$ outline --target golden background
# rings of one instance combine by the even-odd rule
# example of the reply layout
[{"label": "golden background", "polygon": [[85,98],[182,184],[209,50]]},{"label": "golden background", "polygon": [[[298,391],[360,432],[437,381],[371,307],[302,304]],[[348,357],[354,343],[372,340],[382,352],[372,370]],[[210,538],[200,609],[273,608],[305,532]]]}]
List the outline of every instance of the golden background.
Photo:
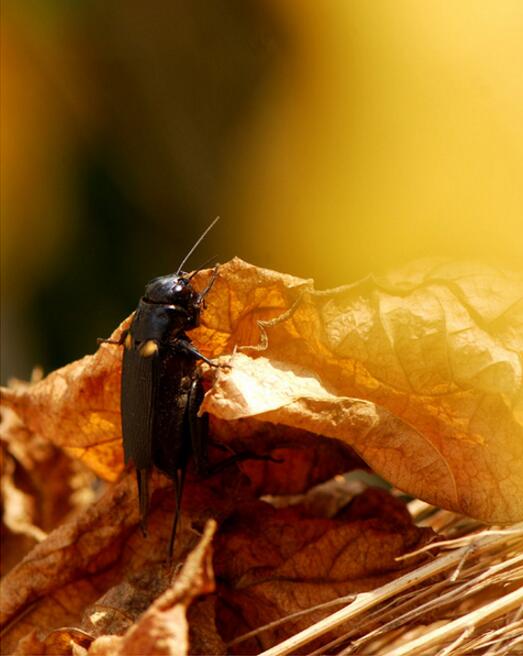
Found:
[{"label": "golden background", "polygon": [[51,369],[95,349],[95,341],[133,309],[147,279],[175,269],[186,250],[216,214],[223,218],[189,264],[194,267],[215,253],[220,262],[237,255],[256,264],[315,279],[320,287],[340,285],[416,258],[439,256],[477,259],[520,271],[523,257],[523,3],[518,0],[489,1],[335,0],[325,3],[306,0],[127,3],[7,2],[2,3],[1,98],[2,376],[28,376],[34,363]]}]

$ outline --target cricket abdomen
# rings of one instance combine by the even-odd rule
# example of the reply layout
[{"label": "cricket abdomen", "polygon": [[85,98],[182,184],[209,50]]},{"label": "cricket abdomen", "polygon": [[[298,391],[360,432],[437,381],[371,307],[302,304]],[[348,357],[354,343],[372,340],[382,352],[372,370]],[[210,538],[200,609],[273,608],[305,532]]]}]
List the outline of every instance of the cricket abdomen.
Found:
[{"label": "cricket abdomen", "polygon": [[197,374],[197,364],[195,359],[192,355],[182,351],[177,351],[175,346],[168,346],[162,353],[153,432],[152,449],[153,464],[164,473],[173,478],[179,470],[184,468],[191,453],[191,442],[190,435],[186,420],[186,413],[191,386],[194,378]]}]

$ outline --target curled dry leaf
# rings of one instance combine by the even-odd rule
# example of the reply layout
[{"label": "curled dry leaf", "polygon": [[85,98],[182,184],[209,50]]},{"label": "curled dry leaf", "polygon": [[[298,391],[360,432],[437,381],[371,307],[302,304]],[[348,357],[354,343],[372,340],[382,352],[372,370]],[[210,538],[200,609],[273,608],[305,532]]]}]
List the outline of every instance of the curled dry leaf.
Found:
[{"label": "curled dry leaf", "polygon": [[523,398],[522,375],[523,330],[523,280],[491,269],[449,264],[408,270],[385,279],[368,278],[357,284],[325,292],[314,292],[308,283],[232,261],[223,280],[225,301],[206,313],[206,325],[223,341],[226,353],[234,344],[257,343],[256,321],[270,319],[291,309],[299,296],[291,317],[269,328],[268,348],[257,359],[235,356],[229,376],[220,371],[220,380],[207,398],[204,409],[227,420],[249,416],[302,428],[347,442],[379,474],[407,492],[432,503],[490,522],[511,522],[523,518]]},{"label": "curled dry leaf", "polygon": [[[189,555],[181,570],[170,579],[169,569],[164,567],[153,572],[137,572],[134,578],[134,587],[128,583],[118,585],[95,605],[88,607],[85,614],[87,629],[75,627],[60,628],[45,632],[45,637],[39,637],[36,630],[32,630],[19,641],[15,653],[20,656],[28,656],[32,654],[71,654],[88,653],[96,656],[126,654],[139,654],[143,656],[158,654],[176,655],[188,653],[188,625],[186,617],[188,607],[196,597],[214,591],[212,564],[211,540],[216,528],[214,522],[208,522],[200,541]],[[112,617],[113,627],[108,626],[106,616]],[[113,624],[118,616],[122,625],[118,627]],[[217,632],[213,644],[219,646],[219,638]],[[96,626],[105,623],[104,630]],[[207,635],[210,627],[206,625]]]},{"label": "curled dry leaf", "polygon": [[101,636],[91,646],[88,652],[94,656],[153,656],[163,654],[170,656],[185,656],[188,652],[189,631],[186,616],[187,608],[194,598],[200,595],[212,592],[214,588],[214,579],[212,567],[211,542],[216,526],[214,522],[209,522],[198,545],[188,557],[172,585],[147,609],[136,623],[122,636]]},{"label": "curled dry leaf", "polygon": [[[298,506],[279,510],[260,502],[245,506],[225,522],[216,541],[215,569],[219,587],[217,610],[218,626],[223,637],[230,642],[257,627],[266,625],[290,614],[349,594],[367,591],[384,584],[396,576],[402,565],[394,559],[400,554],[417,549],[434,536],[431,530],[414,527],[403,503],[381,490],[370,489],[334,518],[314,517]],[[259,634],[256,638],[233,644],[233,654],[257,653],[286,638],[325,616],[330,610],[320,609]]]},{"label": "curled dry leaf", "polygon": [[2,389],[2,403],[13,408],[29,431],[62,448],[65,453],[89,466],[97,475],[111,481],[117,478],[123,467],[123,457],[121,442],[119,405],[120,379],[120,353],[115,349],[102,348],[94,355],[90,355],[59,369],[36,383],[24,385],[17,384],[14,388]]},{"label": "curled dry leaf", "polygon": [[[268,329],[268,348],[261,355],[255,350],[236,357],[231,372],[220,372],[220,380],[206,400],[205,410],[227,420],[253,416],[345,441],[377,472],[401,489],[430,502],[490,522],[511,522],[523,518],[523,403],[521,354],[523,350],[523,284],[520,278],[491,269],[459,264],[419,265],[382,279],[368,278],[356,284],[324,292],[315,292],[311,282],[261,269],[235,259],[223,265],[204,316],[204,325],[192,333],[195,344],[210,357],[231,353],[234,348],[260,343],[260,321],[269,322],[282,315],[288,317]],[[113,480],[121,468],[119,404],[120,350],[104,344],[96,353],[59,370],[33,386],[4,392],[4,402],[14,408],[30,430],[47,438],[90,465],[99,475]],[[202,272],[199,283],[204,286],[207,273]]]},{"label": "curled dry leaf", "polygon": [[4,579],[0,604],[0,622],[4,628],[3,647],[7,652],[18,640],[35,628],[44,636],[54,629],[66,626],[74,626],[79,620],[85,607],[94,602],[100,595],[99,589],[105,589],[118,579],[118,571],[111,570],[111,565],[117,565],[125,545],[124,540],[129,537],[137,518],[136,514],[133,481],[126,478],[76,519],[68,523],[64,523],[33,549]]},{"label": "curled dry leaf", "polygon": [[1,424],[1,445],[2,543],[2,576],[36,544],[44,539],[48,532],[89,505],[95,497],[92,487],[94,475],[77,460],[72,459],[51,443],[30,432],[11,411],[3,408]]},{"label": "curled dry leaf", "polygon": [[[299,611],[342,594],[369,589],[392,576],[407,563],[394,558],[430,539],[430,532],[415,527],[388,495],[370,503],[368,493],[334,516],[317,511],[323,504],[275,508],[259,500],[260,495],[298,495],[337,474],[368,466],[401,489],[430,502],[490,522],[512,522],[523,517],[523,466],[521,358],[523,347],[522,281],[495,271],[445,264],[413,268],[383,279],[369,278],[357,284],[317,293],[311,282],[258,268],[235,259],[221,267],[200,327],[190,334],[196,346],[209,357],[224,356],[230,368],[204,371],[210,389],[202,407],[211,414],[211,436],[226,449],[269,453],[282,462],[248,462],[202,482],[189,471],[175,561],[187,556],[209,517],[220,522],[215,561],[219,582],[217,595],[195,604],[190,612],[192,653],[224,652],[221,637],[229,640],[284,613]],[[172,649],[172,622],[183,639],[181,653],[186,653],[186,619],[179,602],[160,608],[153,601],[169,587],[171,571],[163,564],[174,506],[171,482],[155,475],[148,539],[139,533],[134,477],[121,475],[123,469],[119,409],[121,349],[103,344],[96,353],[54,372],[39,382],[2,391],[3,403],[18,414],[26,437],[47,440],[88,465],[98,476],[114,482],[103,497],[77,517],[59,527],[29,553],[5,578],[1,620],[7,624],[6,647],[11,650],[24,635],[27,647],[39,640],[45,645],[72,643],[77,653],[89,647],[89,653],[125,652],[139,635],[144,649],[151,649],[153,634],[165,636],[165,649]],[[283,629],[275,629],[239,649],[256,650],[303,626],[301,620]],[[201,272],[197,283],[204,287],[209,272]],[[223,450],[213,447],[213,459],[224,458]],[[128,319],[112,335],[117,338]]]},{"label": "curled dry leaf", "polygon": [[[37,633],[28,643],[38,640],[46,644],[55,644],[79,633],[91,641],[103,635],[122,634],[131,628],[137,619],[169,585],[174,569],[166,564],[166,547],[169,537],[175,502],[170,482],[162,476],[155,477],[152,482],[155,489],[148,526],[149,534],[145,539],[139,528],[134,476],[128,475],[112,487],[85,512],[70,522],[64,523],[33,549],[4,579],[0,604],[0,622],[3,632],[2,647],[8,654],[20,639],[36,629]],[[192,527],[192,521],[204,527],[208,516],[208,507],[219,509],[224,485],[242,491],[241,479],[245,478],[239,471],[225,473],[206,488],[191,480],[187,482],[187,495],[191,500],[190,508],[191,520],[184,517],[177,541],[176,561],[181,561],[196,544],[199,535]],[[222,503],[222,512],[231,512],[223,509],[238,500],[233,494]]]}]

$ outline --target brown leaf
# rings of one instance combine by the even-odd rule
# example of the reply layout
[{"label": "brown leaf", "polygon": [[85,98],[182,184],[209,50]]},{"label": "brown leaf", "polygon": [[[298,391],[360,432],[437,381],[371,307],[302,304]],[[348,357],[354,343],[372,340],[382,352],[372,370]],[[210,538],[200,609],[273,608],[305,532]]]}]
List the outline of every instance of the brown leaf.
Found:
[{"label": "brown leaf", "polygon": [[[216,526],[210,521],[197,547],[191,552],[179,574],[175,575],[171,584],[166,577],[166,567],[160,574],[157,570],[153,576],[142,577],[141,584],[147,583],[152,584],[152,588],[140,590],[139,575],[135,575],[136,586],[126,586],[134,591],[124,600],[123,585],[118,586],[88,611],[93,619],[89,632],[73,627],[50,630],[42,639],[34,629],[19,641],[15,653],[24,656],[46,654],[79,654],[82,648],[88,653],[100,656],[104,654],[139,654],[143,655],[154,654],[184,655],[188,653],[188,627],[186,616],[188,607],[197,596],[211,592],[214,588],[210,543]],[[128,612],[135,615],[127,619],[127,626],[108,626],[106,619],[100,616],[105,614],[115,617],[120,613],[123,619]],[[136,603],[138,596],[142,596],[142,603]],[[104,624],[104,632],[100,632],[100,624]]]},{"label": "brown leaf", "polygon": [[[112,488],[98,501],[79,517],[55,530],[4,578],[0,603],[0,621],[3,627],[3,644],[6,652],[31,630],[37,628],[39,639],[65,626],[83,631],[93,639],[100,635],[125,632],[168,586],[172,570],[165,562],[175,502],[170,481],[160,475],[152,481],[155,489],[148,526],[150,535],[145,539],[137,526],[138,516],[134,476],[128,476]],[[219,507],[219,497],[209,488],[202,494],[192,491],[193,484],[188,481],[188,492],[192,499],[192,520],[203,525],[206,515],[206,504],[211,502],[211,507]],[[184,518],[177,539],[177,561],[189,553],[198,537],[188,518]]]},{"label": "brown leaf", "polygon": [[[261,420],[257,417],[251,417],[228,421],[211,416],[211,431],[214,439],[227,446],[233,452],[251,451],[262,454],[271,454],[275,461],[264,461],[248,460],[240,464],[242,471],[249,477],[252,493],[281,495],[303,493],[314,485],[327,480],[341,472],[368,468],[348,445],[305,430]],[[215,452],[215,460],[219,462],[220,458]]]},{"label": "brown leaf", "polygon": [[[214,562],[220,581],[218,594],[195,605],[191,612],[193,653],[225,652],[222,641],[285,614],[349,592],[367,590],[395,575],[400,566],[393,558],[430,538],[430,533],[412,526],[405,510],[384,493],[368,492],[340,510],[343,494],[334,504],[298,498],[298,504],[276,509],[257,499],[264,495],[300,495],[339,473],[368,466],[399,488],[435,504],[493,522],[515,521],[523,516],[523,468],[521,354],[523,347],[522,281],[495,271],[450,265],[412,268],[383,279],[369,278],[354,285],[316,293],[311,282],[254,267],[236,259],[222,266],[200,328],[190,334],[197,348],[210,357],[224,356],[230,367],[205,371],[210,390],[202,407],[211,414],[212,461],[244,449],[279,461],[249,461],[202,482],[189,470],[175,557],[177,561],[189,553],[209,517],[221,523]],[[86,650],[78,635],[92,641],[91,653],[129,653],[130,646],[150,651],[160,635],[167,653],[186,653],[188,591],[174,593],[164,561],[175,503],[171,482],[156,474],[147,540],[139,532],[135,479],[125,474],[96,503],[49,534],[5,578],[2,599],[2,621],[6,623],[6,650],[36,629],[18,648],[37,649],[36,641],[60,649]],[[42,381],[1,391],[4,404],[17,411],[26,439],[50,441],[109,481],[116,481],[123,472],[119,404],[121,348],[103,344],[96,353],[51,374]],[[33,467],[26,455],[18,460],[8,451],[5,472],[8,489],[23,490],[15,471]],[[44,474],[20,505],[26,526],[37,526],[31,506],[47,486]],[[272,643],[317,616],[272,630],[246,646],[249,651]],[[201,271],[197,283],[203,287],[210,274]],[[65,516],[50,513],[56,523]],[[128,319],[113,334],[117,338]]]},{"label": "brown leaf", "polygon": [[[204,325],[191,334],[198,348],[211,357],[231,352],[235,346],[256,345],[261,337],[258,321],[270,321],[295,307],[291,317],[267,329],[268,349],[249,366],[245,357],[237,356],[227,384],[225,371],[220,372],[221,381],[206,401],[206,410],[228,419],[264,414],[262,418],[338,438],[353,447],[374,470],[400,488],[427,501],[491,522],[511,522],[523,516],[523,453],[521,352],[523,348],[522,280],[496,270],[455,264],[413,266],[383,279],[368,278],[356,284],[325,292],[314,292],[311,282],[255,267],[235,259],[223,265],[204,316]],[[100,475],[113,480],[122,466],[118,404],[120,349],[104,344],[96,353],[51,374],[41,382],[24,389],[4,391],[4,402],[14,407],[29,429],[59,444],[91,466]],[[208,273],[202,271],[198,284],[204,285]]]},{"label": "brown leaf", "polygon": [[53,656],[63,655],[84,656],[87,652],[87,648],[91,643],[92,639],[86,634],[79,630],[65,628],[52,631],[43,639],[39,638],[35,630],[32,631],[19,641],[13,656],[42,656],[46,655]]},{"label": "brown leaf", "polygon": [[2,415],[1,461],[2,501],[2,574],[4,574],[36,544],[44,539],[50,530],[91,503],[95,497],[92,487],[94,476],[78,461],[72,459],[51,443],[30,432],[10,410],[4,409]]},{"label": "brown leaf", "polygon": [[131,655],[144,656],[164,654],[170,656],[185,656],[188,652],[188,642],[189,634],[186,613],[188,607],[195,597],[214,591],[214,578],[212,569],[211,542],[216,526],[212,521],[206,528],[200,542],[187,559],[183,567],[170,588],[164,592],[123,636],[104,636],[94,641],[88,653],[94,656],[124,656]]},{"label": "brown leaf", "polygon": [[[433,531],[415,527],[401,502],[396,501],[384,491],[371,490],[366,504],[363,494],[358,508],[331,519],[307,515],[301,507],[275,509],[258,501],[245,507],[224,523],[217,538],[214,563],[219,586],[218,609],[217,613],[220,632],[227,642],[253,629],[294,613],[348,594],[370,590],[390,580],[404,566],[394,559],[406,551],[415,550],[433,537]],[[317,610],[303,617],[263,632],[257,638],[242,642],[234,649],[234,653],[257,653],[323,617],[327,612]]]},{"label": "brown leaf", "polygon": [[[121,355],[118,349],[103,347],[95,354],[81,359],[53,372],[44,379],[30,385],[18,385],[11,389],[2,389],[2,402],[15,410],[28,430],[62,448],[72,457],[86,463],[98,476],[115,481],[123,466],[119,406]],[[118,328],[117,333],[127,325],[128,320]]]},{"label": "brown leaf", "polygon": [[205,315],[209,344],[216,344],[213,355],[259,339],[258,320],[269,321],[291,309],[301,294],[292,316],[268,329],[268,349],[253,362],[238,354],[231,372],[219,371],[220,380],[206,400],[205,409],[227,420],[249,416],[301,428],[346,441],[378,473],[404,491],[428,501],[489,522],[511,522],[523,518],[523,396],[521,354],[523,350],[523,284],[520,278],[472,265],[444,264],[432,267],[414,267],[384,279],[368,278],[356,284],[325,292],[314,292],[310,283],[233,260],[221,269],[219,293]]},{"label": "brown leaf", "polygon": [[39,628],[44,635],[53,629],[62,626],[72,626],[80,620],[83,610],[100,596],[99,587],[110,585],[111,576],[118,576],[118,572],[109,572],[109,581],[99,580],[99,574],[118,562],[124,548],[124,538],[128,536],[137,519],[133,482],[129,476],[76,519],[68,523],[64,523],[33,549],[3,580],[3,595],[0,600],[0,621],[5,631],[3,646],[13,645],[32,628]]},{"label": "brown leaf", "polygon": [[[171,568],[165,563],[175,504],[171,481],[159,474],[151,480],[153,494],[148,524],[148,537],[144,538],[139,528],[135,477],[130,475],[108,489],[104,496],[73,520],[60,526],[30,552],[4,579],[0,604],[0,622],[4,630],[3,643],[7,652],[31,630],[37,628],[41,637],[65,626],[85,631],[94,638],[105,633],[120,633],[128,629],[168,585]],[[225,517],[245,498],[252,499],[247,478],[233,468],[203,483],[189,474],[186,484],[186,502],[176,542],[175,563],[183,559],[193,547],[198,537],[194,527],[203,527],[210,516]]]},{"label": "brown leaf", "polygon": [[225,656],[227,653],[227,648],[218,631],[216,625],[216,605],[217,599],[215,594],[196,601],[189,609],[187,616],[189,622],[190,634],[190,654],[203,656],[211,654],[214,656]]}]

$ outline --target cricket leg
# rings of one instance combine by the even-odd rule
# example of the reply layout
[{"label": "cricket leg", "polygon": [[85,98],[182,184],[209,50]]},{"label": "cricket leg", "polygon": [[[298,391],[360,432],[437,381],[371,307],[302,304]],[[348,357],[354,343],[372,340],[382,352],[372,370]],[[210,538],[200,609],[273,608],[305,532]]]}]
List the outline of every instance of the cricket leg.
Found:
[{"label": "cricket leg", "polygon": [[176,503],[175,513],[168,548],[168,562],[170,563],[172,560],[178,524],[180,515],[181,503],[185,479],[186,467],[184,467],[176,471],[176,476],[174,480],[175,485]]},{"label": "cricket leg", "polygon": [[[203,417],[198,417],[198,409],[203,399],[204,391],[199,377],[195,377],[192,381],[187,397],[183,423],[184,431],[188,431],[194,456],[195,462],[200,463],[206,459],[206,446],[208,431],[208,419],[206,415]],[[168,549],[168,560],[171,562],[173,554],[179,520],[181,512],[181,504],[185,479],[186,469],[186,457],[184,457],[181,467],[178,468],[174,477],[176,500],[176,505],[175,512]]]},{"label": "cricket leg", "polygon": [[101,338],[97,338],[97,344],[103,344],[103,343],[121,346],[122,345],[123,345],[126,339],[129,332],[129,331],[130,330],[127,329],[123,330],[118,340],[109,339]]},{"label": "cricket leg", "polygon": [[209,437],[208,422],[208,418],[206,414],[199,418],[197,413],[203,399],[204,391],[200,380],[197,376],[192,382],[188,398],[188,417],[193,457],[197,474],[203,477],[211,476],[220,472],[236,463],[248,460],[252,460],[267,461],[279,463],[284,462],[270,455],[260,455],[248,450],[234,454],[215,464],[210,466],[208,462],[208,446],[211,441]]},{"label": "cricket leg", "polygon": [[280,458],[276,458],[268,454],[257,454],[254,452],[247,450],[232,455],[217,463],[207,468],[206,476],[211,476],[221,472],[231,466],[237,463],[250,460],[271,462],[280,464],[284,462],[284,460]]},{"label": "cricket leg", "polygon": [[184,350],[192,355],[197,358],[202,360],[212,367],[217,367],[221,366],[215,363],[214,363],[209,359],[198,351],[188,340],[181,339],[177,339],[175,344],[178,349]]},{"label": "cricket leg", "polygon": [[212,288],[216,280],[218,273],[218,269],[219,265],[217,264],[214,268],[210,278],[210,280],[206,288],[199,294],[198,299],[198,303],[204,302],[205,298]]},{"label": "cricket leg", "polygon": [[140,526],[144,537],[147,537],[147,529],[146,525],[149,503],[149,488],[148,484],[149,480],[149,469],[137,469],[136,472],[139,504],[140,522]]},{"label": "cricket leg", "polygon": [[205,476],[209,468],[208,461],[209,427],[208,415],[198,416],[198,412],[204,396],[204,389],[200,378],[197,374],[192,381],[188,396],[187,411],[187,418],[191,443],[191,448],[196,471],[198,475]]}]

